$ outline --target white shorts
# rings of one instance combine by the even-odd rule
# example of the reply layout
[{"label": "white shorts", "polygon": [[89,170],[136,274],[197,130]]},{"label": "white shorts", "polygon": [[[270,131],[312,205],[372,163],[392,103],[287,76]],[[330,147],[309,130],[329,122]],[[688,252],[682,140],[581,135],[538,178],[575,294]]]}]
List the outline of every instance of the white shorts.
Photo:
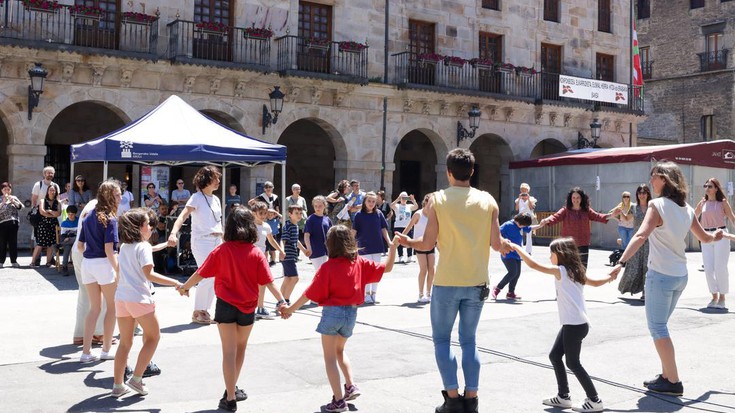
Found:
[{"label": "white shorts", "polygon": [[97,283],[100,285],[107,285],[115,282],[115,271],[107,258],[85,258],[82,262],[82,283],[85,284]]}]

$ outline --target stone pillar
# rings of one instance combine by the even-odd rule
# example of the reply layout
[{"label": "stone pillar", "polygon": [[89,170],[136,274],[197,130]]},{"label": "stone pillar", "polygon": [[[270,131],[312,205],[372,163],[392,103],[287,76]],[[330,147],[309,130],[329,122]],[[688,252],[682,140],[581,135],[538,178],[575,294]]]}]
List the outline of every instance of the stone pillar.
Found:
[{"label": "stone pillar", "polygon": [[373,191],[377,192],[380,188],[380,183],[381,165],[380,161],[358,161],[349,159],[345,161],[337,160],[334,163],[335,172],[337,177],[344,176],[348,181],[354,179],[360,181],[362,190],[366,192]]},{"label": "stone pillar", "polygon": [[[44,158],[46,154],[46,146],[42,145],[25,145],[13,144],[7,146],[9,181],[13,186],[13,194],[17,196],[28,208],[30,205],[31,193],[34,183],[42,179],[42,171],[44,167]],[[26,215],[29,209],[25,208],[19,212],[21,222],[18,237],[18,244],[19,248],[29,248],[32,228],[28,222]]]},{"label": "stone pillar", "polygon": [[445,188],[449,186],[449,182],[448,181],[446,163],[442,162],[437,164],[435,168],[436,174],[437,189]]}]

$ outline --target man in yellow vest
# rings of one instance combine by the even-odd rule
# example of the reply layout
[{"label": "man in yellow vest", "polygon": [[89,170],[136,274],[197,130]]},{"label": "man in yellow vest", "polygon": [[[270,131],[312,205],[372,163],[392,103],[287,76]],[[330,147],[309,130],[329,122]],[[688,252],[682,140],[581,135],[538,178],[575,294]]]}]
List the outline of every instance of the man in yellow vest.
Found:
[{"label": "man in yellow vest", "polygon": [[[444,387],[444,403],[436,408],[436,413],[478,413],[478,396],[480,361],[476,343],[476,333],[484,302],[489,292],[489,280],[488,267],[490,247],[504,254],[510,251],[510,243],[500,236],[497,203],[489,193],[470,187],[470,178],[474,171],[475,156],[468,150],[458,148],[449,152],[446,159],[449,188],[433,193],[423,211],[428,220],[424,236],[415,240],[398,233],[401,244],[419,250],[430,250],[437,243],[441,256],[434,280],[430,313],[435,356]],[[457,361],[451,350],[451,331],[459,313],[459,339],[462,352],[462,363],[465,382],[464,395],[460,395],[457,374]]]}]

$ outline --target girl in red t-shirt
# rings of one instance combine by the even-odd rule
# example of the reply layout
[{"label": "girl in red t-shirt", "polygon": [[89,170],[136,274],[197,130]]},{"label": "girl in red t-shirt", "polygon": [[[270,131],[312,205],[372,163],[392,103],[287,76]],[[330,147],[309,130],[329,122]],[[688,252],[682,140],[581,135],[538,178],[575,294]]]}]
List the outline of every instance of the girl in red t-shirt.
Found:
[{"label": "girl in red t-shirt", "polygon": [[[358,388],[353,382],[351,364],[344,350],[347,340],[351,335],[356,322],[357,306],[363,303],[366,284],[380,281],[383,274],[392,270],[396,253],[398,236],[391,243],[387,259],[380,264],[359,256],[357,243],[350,229],[343,225],[335,225],[327,233],[326,246],[329,259],[318,270],[311,284],[295,303],[280,310],[283,318],[288,318],[309,300],[316,302],[323,306],[321,319],[316,329],[321,335],[328,380],[333,392],[332,401],[325,406],[326,412],[343,412],[347,410],[347,401],[353,400],[361,394]],[[340,369],[345,378],[344,393],[340,384]]]},{"label": "girl in red t-shirt", "polygon": [[247,395],[235,385],[242,368],[247,342],[253,326],[260,285],[264,285],[278,300],[276,307],[284,306],[285,302],[279,290],[274,285],[268,262],[263,252],[253,244],[259,239],[254,217],[250,210],[244,207],[236,207],[227,217],[224,234],[224,243],[215,247],[204,262],[179,290],[182,295],[188,295],[188,290],[205,278],[215,277],[214,288],[217,299],[214,320],[218,325],[223,355],[223,372],[226,389],[218,408],[229,411],[237,411],[236,401],[246,400]]}]

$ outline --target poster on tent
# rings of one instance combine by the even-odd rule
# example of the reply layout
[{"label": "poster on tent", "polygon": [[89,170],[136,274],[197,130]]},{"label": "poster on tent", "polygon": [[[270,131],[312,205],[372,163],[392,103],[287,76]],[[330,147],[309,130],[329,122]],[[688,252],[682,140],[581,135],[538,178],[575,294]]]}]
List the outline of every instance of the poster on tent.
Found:
[{"label": "poster on tent", "polygon": [[141,197],[140,195],[141,202],[141,206],[144,206],[143,197],[147,192],[148,183],[152,183],[156,185],[156,190],[163,200],[168,201],[169,197],[169,187],[170,167],[166,166],[150,166],[146,165],[141,167],[140,179]]}]

